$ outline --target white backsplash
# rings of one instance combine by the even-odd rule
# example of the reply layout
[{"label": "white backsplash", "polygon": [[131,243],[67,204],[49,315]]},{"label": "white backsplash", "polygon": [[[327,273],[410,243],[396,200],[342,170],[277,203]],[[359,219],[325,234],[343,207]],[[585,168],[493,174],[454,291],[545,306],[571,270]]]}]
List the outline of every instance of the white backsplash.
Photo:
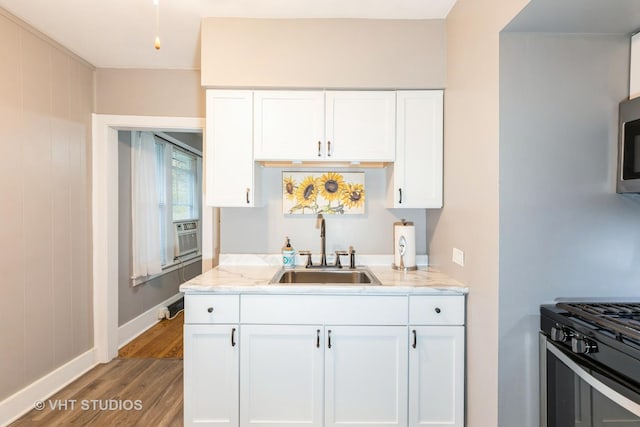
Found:
[{"label": "white backsplash", "polygon": [[[234,265],[261,266],[265,265],[274,266],[282,265],[282,254],[220,254],[219,259],[219,265]],[[384,254],[380,255],[370,254],[363,254],[361,255],[356,252],[356,264],[367,266],[379,266],[392,265],[394,258],[392,254]],[[416,255],[416,262],[418,266],[428,266],[428,255]],[[306,264],[306,256],[296,255],[296,264],[302,266]],[[335,255],[327,254],[328,262],[331,266],[334,262]],[[314,254],[313,259],[315,263],[319,262],[319,254]],[[343,265],[348,265],[348,261],[345,256],[342,261]]]}]

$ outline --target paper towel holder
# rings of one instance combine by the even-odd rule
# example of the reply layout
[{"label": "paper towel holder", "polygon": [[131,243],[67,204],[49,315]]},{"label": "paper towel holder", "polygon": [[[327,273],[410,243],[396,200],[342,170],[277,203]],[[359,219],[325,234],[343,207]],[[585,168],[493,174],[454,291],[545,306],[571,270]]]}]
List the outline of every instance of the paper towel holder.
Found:
[{"label": "paper towel holder", "polygon": [[[397,253],[400,257],[399,266],[395,262],[391,265],[393,269],[403,271],[412,271],[417,270],[417,265],[406,266],[404,260],[405,255],[407,250],[407,240],[404,235],[400,235],[397,242],[393,243],[398,245],[393,249],[395,254],[397,250]],[[413,222],[407,222],[404,218],[399,222],[394,223],[394,228],[397,226],[413,226]],[[395,239],[395,232],[394,234],[394,241]],[[415,251],[415,248],[411,249]]]}]

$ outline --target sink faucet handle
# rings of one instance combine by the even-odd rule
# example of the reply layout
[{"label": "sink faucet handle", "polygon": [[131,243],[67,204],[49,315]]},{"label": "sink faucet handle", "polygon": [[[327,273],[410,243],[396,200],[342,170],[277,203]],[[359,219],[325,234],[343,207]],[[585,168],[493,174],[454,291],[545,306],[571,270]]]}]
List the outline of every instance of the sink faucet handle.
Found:
[{"label": "sink faucet handle", "polygon": [[351,269],[355,269],[356,268],[355,255],[355,250],[352,245],[349,247],[349,251],[348,253],[350,257],[350,267]]},{"label": "sink faucet handle", "polygon": [[312,253],[309,251],[299,251],[298,254],[302,256],[306,255],[307,257],[307,262],[305,268],[309,268],[313,266],[312,261]]},{"label": "sink faucet handle", "polygon": [[346,251],[336,250],[338,251],[335,251],[336,258],[335,259],[335,265],[333,265],[337,268],[342,268],[340,257],[343,256],[349,255],[350,254]]}]

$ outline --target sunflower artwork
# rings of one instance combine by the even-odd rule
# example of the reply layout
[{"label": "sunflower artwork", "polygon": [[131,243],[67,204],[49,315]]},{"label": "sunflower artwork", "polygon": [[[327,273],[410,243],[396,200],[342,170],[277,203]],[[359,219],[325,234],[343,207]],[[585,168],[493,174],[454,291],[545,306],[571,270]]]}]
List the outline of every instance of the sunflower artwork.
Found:
[{"label": "sunflower artwork", "polygon": [[343,173],[333,172],[316,173],[300,172],[283,172],[282,178],[283,194],[283,214],[364,214],[365,198],[364,172],[347,172]]}]

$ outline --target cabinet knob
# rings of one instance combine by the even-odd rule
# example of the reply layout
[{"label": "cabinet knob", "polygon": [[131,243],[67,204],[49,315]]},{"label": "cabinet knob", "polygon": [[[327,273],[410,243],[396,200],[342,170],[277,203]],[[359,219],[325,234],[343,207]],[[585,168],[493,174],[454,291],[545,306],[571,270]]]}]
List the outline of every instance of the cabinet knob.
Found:
[{"label": "cabinet knob", "polygon": [[213,307],[208,307],[207,310],[208,313],[212,313],[214,311]]},{"label": "cabinet knob", "polygon": [[436,313],[439,314],[441,313],[441,309],[438,307],[436,307],[435,310]]}]

